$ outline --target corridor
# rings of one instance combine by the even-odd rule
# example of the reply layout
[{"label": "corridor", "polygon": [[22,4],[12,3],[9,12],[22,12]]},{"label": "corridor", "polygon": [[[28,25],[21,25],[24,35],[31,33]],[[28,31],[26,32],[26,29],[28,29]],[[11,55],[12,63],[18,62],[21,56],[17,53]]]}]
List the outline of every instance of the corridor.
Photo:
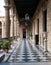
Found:
[{"label": "corridor", "polygon": [[34,49],[33,47],[29,40],[25,39],[22,39],[21,42],[20,40],[18,45],[12,54],[7,60],[6,62],[13,63],[22,63],[27,62],[25,63],[29,62],[27,63],[36,62],[50,62],[51,60],[51,56],[47,56],[49,55],[44,53],[37,47],[39,46],[34,46]]},{"label": "corridor", "polygon": [[[0,7],[0,61],[1,59],[0,65],[51,65],[51,0],[0,0],[0,6],[3,6],[1,7]],[[1,15],[2,12],[3,15]]]}]

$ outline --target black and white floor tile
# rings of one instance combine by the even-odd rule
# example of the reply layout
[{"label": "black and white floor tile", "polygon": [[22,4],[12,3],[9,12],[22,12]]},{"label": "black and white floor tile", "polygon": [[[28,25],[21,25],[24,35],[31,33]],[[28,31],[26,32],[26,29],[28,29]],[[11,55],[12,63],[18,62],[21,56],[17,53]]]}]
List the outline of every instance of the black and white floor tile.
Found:
[{"label": "black and white floor tile", "polygon": [[35,49],[32,48],[31,43],[28,42],[28,40],[24,39],[19,43],[17,50],[16,48],[8,60],[8,62],[46,62],[51,61],[51,56],[49,56],[45,54],[40,51],[35,47],[33,48]]}]

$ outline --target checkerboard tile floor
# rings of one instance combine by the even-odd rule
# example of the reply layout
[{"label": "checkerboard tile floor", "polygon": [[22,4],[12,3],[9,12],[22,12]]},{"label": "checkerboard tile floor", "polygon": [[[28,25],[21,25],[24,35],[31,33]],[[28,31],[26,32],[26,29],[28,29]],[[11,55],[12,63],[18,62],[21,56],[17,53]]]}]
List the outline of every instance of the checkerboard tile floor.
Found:
[{"label": "checkerboard tile floor", "polygon": [[40,51],[35,47],[34,46],[34,50],[31,45],[28,41],[29,40],[25,40],[25,39],[20,42],[22,43],[20,43],[18,48],[14,50],[14,51],[10,57],[7,62],[17,62],[15,63],[20,62],[47,62],[51,61],[51,54],[49,57],[48,54],[43,53]]}]

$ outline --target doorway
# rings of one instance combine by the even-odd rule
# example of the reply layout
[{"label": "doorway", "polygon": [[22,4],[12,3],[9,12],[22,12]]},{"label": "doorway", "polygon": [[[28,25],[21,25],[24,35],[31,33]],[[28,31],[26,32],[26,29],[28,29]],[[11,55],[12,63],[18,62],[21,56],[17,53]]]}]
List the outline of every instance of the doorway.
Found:
[{"label": "doorway", "polygon": [[37,19],[37,34],[35,36],[35,41],[36,45],[39,45],[39,19]]},{"label": "doorway", "polygon": [[26,38],[26,29],[23,29],[23,38]]},{"label": "doorway", "polygon": [[43,31],[46,32],[47,32],[47,10],[43,11]]}]

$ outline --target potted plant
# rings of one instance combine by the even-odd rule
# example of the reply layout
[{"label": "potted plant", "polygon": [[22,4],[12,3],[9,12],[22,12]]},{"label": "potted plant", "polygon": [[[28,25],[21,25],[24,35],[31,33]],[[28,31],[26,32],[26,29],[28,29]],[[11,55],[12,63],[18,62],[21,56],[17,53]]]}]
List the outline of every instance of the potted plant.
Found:
[{"label": "potted plant", "polygon": [[30,33],[30,37],[32,40],[32,36],[33,36],[31,31]]},{"label": "potted plant", "polygon": [[2,47],[2,42],[0,40],[0,50]]},{"label": "potted plant", "polygon": [[3,40],[2,43],[2,49],[8,53],[9,47],[9,41],[7,40]]}]

